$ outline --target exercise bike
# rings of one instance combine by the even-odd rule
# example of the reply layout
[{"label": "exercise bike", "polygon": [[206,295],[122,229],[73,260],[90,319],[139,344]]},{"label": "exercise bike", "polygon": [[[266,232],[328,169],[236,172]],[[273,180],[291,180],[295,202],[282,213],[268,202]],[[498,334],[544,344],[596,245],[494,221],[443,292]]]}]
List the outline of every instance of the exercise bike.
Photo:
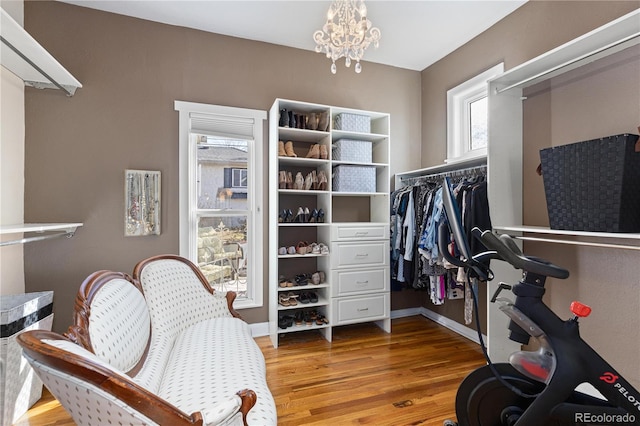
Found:
[{"label": "exercise bike", "polygon": [[[480,239],[488,251],[472,256],[466,235],[461,225],[460,214],[449,181],[446,177],[443,186],[443,200],[446,219],[439,227],[438,244],[441,252],[446,260],[484,281],[494,279],[488,264],[493,259],[504,261],[523,271],[522,279],[514,285],[501,284],[490,301],[499,304],[499,309],[509,316],[509,339],[521,344],[534,343],[540,348],[536,351],[518,351],[511,355],[508,363],[491,363],[480,331],[477,298],[474,293],[474,304],[478,334],[487,365],[476,369],[465,378],[458,389],[455,405],[457,422],[445,421],[443,426],[522,426],[607,425],[640,425],[640,393],[579,336],[579,318],[589,316],[590,308],[577,302],[572,302],[571,309],[574,316],[566,321],[559,318],[542,300],[547,276],[565,280],[570,274],[567,270],[542,259],[524,255],[514,241],[507,235],[498,236],[490,231],[472,230],[473,236]],[[595,387],[606,400],[594,397],[575,390],[581,383],[588,383]],[[516,296],[515,303],[500,294],[508,289]],[[455,256],[450,253],[449,246],[453,242],[457,252]]]}]

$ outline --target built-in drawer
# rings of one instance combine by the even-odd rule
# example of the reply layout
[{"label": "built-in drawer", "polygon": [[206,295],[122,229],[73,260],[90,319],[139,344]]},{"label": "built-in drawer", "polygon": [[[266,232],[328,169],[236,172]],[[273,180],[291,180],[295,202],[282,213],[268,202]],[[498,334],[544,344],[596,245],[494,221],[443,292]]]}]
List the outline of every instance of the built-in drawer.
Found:
[{"label": "built-in drawer", "polygon": [[332,269],[373,266],[388,266],[389,250],[389,240],[382,241],[354,242],[334,242],[330,245],[332,246],[331,259]]},{"label": "built-in drawer", "polygon": [[332,285],[333,297],[346,296],[367,293],[389,291],[389,280],[390,272],[388,268],[374,268],[363,270],[336,270],[332,271]]},{"label": "built-in drawer", "polygon": [[362,240],[383,239],[389,239],[389,228],[388,224],[382,223],[341,223],[332,225],[332,241]]},{"label": "built-in drawer", "polygon": [[390,308],[389,293],[334,299],[333,312],[333,324],[337,325],[378,320],[386,318]]}]

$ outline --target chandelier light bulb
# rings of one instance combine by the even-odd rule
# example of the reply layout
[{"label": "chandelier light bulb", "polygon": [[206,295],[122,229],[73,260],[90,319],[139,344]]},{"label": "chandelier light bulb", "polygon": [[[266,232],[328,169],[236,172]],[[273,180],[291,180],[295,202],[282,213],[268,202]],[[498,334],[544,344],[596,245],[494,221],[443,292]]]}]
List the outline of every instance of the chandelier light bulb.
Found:
[{"label": "chandelier light bulb", "polygon": [[377,49],[381,35],[378,27],[373,27],[371,21],[366,18],[367,10],[363,0],[334,0],[327,13],[327,20],[324,26],[313,34],[313,38],[316,43],[315,52],[324,52],[328,58],[332,60],[331,71],[334,75],[337,71],[335,61],[343,57],[345,58],[345,66],[350,67],[351,61],[356,60],[355,72],[360,73],[362,68],[360,63],[365,51],[372,42]]}]

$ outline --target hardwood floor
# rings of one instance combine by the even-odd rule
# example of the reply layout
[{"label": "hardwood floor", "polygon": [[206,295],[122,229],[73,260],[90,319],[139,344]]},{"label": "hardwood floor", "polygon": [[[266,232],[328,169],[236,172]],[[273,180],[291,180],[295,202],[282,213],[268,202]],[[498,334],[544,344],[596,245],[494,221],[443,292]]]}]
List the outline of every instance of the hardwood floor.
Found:
[{"label": "hardwood floor", "polygon": [[[316,331],[302,332],[281,335],[279,349],[274,349],[268,337],[260,337],[256,339],[265,356],[267,368],[267,380],[275,400],[281,426],[368,424],[379,425],[441,425],[445,419],[455,418],[454,404],[457,387],[463,378],[475,368],[485,363],[479,346],[421,316],[415,316],[392,320],[392,334],[387,334],[372,323],[341,327],[333,329],[333,343],[326,342]],[[46,390],[42,399],[17,422],[16,426],[73,425],[73,421]]]}]

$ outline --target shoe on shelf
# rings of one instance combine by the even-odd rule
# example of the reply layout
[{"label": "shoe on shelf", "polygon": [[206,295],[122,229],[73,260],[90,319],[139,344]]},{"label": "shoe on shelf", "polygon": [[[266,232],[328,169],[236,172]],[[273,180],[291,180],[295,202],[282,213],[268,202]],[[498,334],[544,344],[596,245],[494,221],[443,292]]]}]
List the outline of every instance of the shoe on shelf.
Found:
[{"label": "shoe on shelf", "polygon": [[280,111],[279,124],[280,127],[289,127],[289,118],[288,113],[286,109],[281,109]]},{"label": "shoe on shelf", "polygon": [[327,255],[329,254],[329,250],[328,246],[323,243],[320,243],[319,246],[320,254],[323,255]]},{"label": "shoe on shelf", "polygon": [[301,241],[297,244],[296,249],[297,254],[302,255],[304,255],[308,253],[307,249],[308,247],[308,243]]},{"label": "shoe on shelf", "polygon": [[312,274],[311,279],[312,284],[317,285],[318,285],[321,283],[320,278],[320,273],[318,272],[316,272]]},{"label": "shoe on shelf", "polygon": [[286,189],[287,181],[286,183],[287,177],[286,172],[284,171],[279,171],[279,189]]},{"label": "shoe on shelf", "polygon": [[316,293],[314,292],[307,292],[307,296],[308,296],[310,302],[313,303],[317,303],[318,301],[318,297]]},{"label": "shoe on shelf", "polygon": [[312,144],[309,149],[308,154],[307,152],[306,158],[312,158],[316,159],[320,158],[320,145],[318,144]]},{"label": "shoe on shelf", "polygon": [[292,174],[291,172],[286,172],[286,189],[293,189],[294,187],[294,183],[293,179]]},{"label": "shoe on shelf", "polygon": [[318,222],[318,211],[317,209],[313,209],[315,210],[311,211],[307,222],[314,223]]},{"label": "shoe on shelf", "polygon": [[309,294],[310,293],[302,291],[299,298],[300,303],[304,304],[308,304],[310,303],[310,299]]},{"label": "shoe on shelf", "polygon": [[282,306],[286,306],[284,307],[290,306],[289,297],[288,295],[284,294],[280,294],[278,298],[278,303]]},{"label": "shoe on shelf", "polygon": [[308,279],[305,274],[300,274],[295,277],[296,286],[304,286],[308,285]]},{"label": "shoe on shelf", "polygon": [[296,300],[299,296],[296,294],[292,292],[288,292],[287,295],[289,305],[287,306],[297,306],[298,304]]},{"label": "shoe on shelf", "polygon": [[287,156],[285,149],[285,146],[283,141],[279,141],[278,146],[278,155],[281,156]]},{"label": "shoe on shelf", "polygon": [[292,220],[293,223],[303,223],[304,221],[304,211],[302,207],[299,207],[297,212],[295,216]]},{"label": "shoe on shelf", "polygon": [[297,310],[294,315],[294,320],[296,325],[302,325],[303,321],[304,323],[304,318],[303,311],[301,310]]},{"label": "shoe on shelf", "polygon": [[319,180],[317,174],[315,170],[312,170],[311,175],[311,189],[314,190],[318,190],[319,186]]},{"label": "shoe on shelf", "polygon": [[320,159],[328,159],[328,150],[326,145],[321,144],[320,146],[319,144],[319,155]]},{"label": "shoe on shelf", "polygon": [[328,111],[324,111],[324,112],[319,113],[319,117],[318,126],[317,130],[324,132],[328,131],[329,125],[329,115]]},{"label": "shoe on shelf", "polygon": [[289,246],[287,250],[287,254],[292,255],[296,254],[296,247],[292,246]]},{"label": "shoe on shelf", "polygon": [[286,156],[291,157],[297,157],[293,147],[293,142],[291,141],[287,141],[284,146]]},{"label": "shoe on shelf", "polygon": [[314,112],[313,112],[309,114],[307,122],[307,128],[311,130],[317,130],[318,126],[318,118],[316,113]]},{"label": "shoe on shelf", "polygon": [[304,189],[306,190],[310,190],[312,186],[312,174],[310,173],[308,173],[305,178],[304,183]]},{"label": "shoe on shelf", "polygon": [[328,181],[326,173],[323,171],[319,171],[317,176],[318,178],[318,190],[323,190],[323,191],[327,189]]},{"label": "shoe on shelf", "polygon": [[297,126],[296,118],[296,114],[292,111],[288,111],[289,123],[289,127],[292,128],[296,128]]},{"label": "shoe on shelf", "polygon": [[297,172],[293,187],[293,189],[300,190],[304,189],[305,184],[305,180],[301,172]]},{"label": "shoe on shelf", "polygon": [[285,255],[287,254],[287,250],[286,247],[280,247],[278,250],[278,254],[281,255]]},{"label": "shoe on shelf", "polygon": [[285,329],[293,325],[293,317],[292,317],[288,315],[282,315],[284,316],[280,316],[278,320],[278,324],[279,328],[284,329]]},{"label": "shoe on shelf", "polygon": [[325,217],[325,213],[323,209],[322,208],[318,210],[318,212],[316,222],[319,223],[324,223]]},{"label": "shoe on shelf", "polygon": [[320,325],[329,324],[329,322],[325,316],[320,314],[316,316],[316,325]]}]

